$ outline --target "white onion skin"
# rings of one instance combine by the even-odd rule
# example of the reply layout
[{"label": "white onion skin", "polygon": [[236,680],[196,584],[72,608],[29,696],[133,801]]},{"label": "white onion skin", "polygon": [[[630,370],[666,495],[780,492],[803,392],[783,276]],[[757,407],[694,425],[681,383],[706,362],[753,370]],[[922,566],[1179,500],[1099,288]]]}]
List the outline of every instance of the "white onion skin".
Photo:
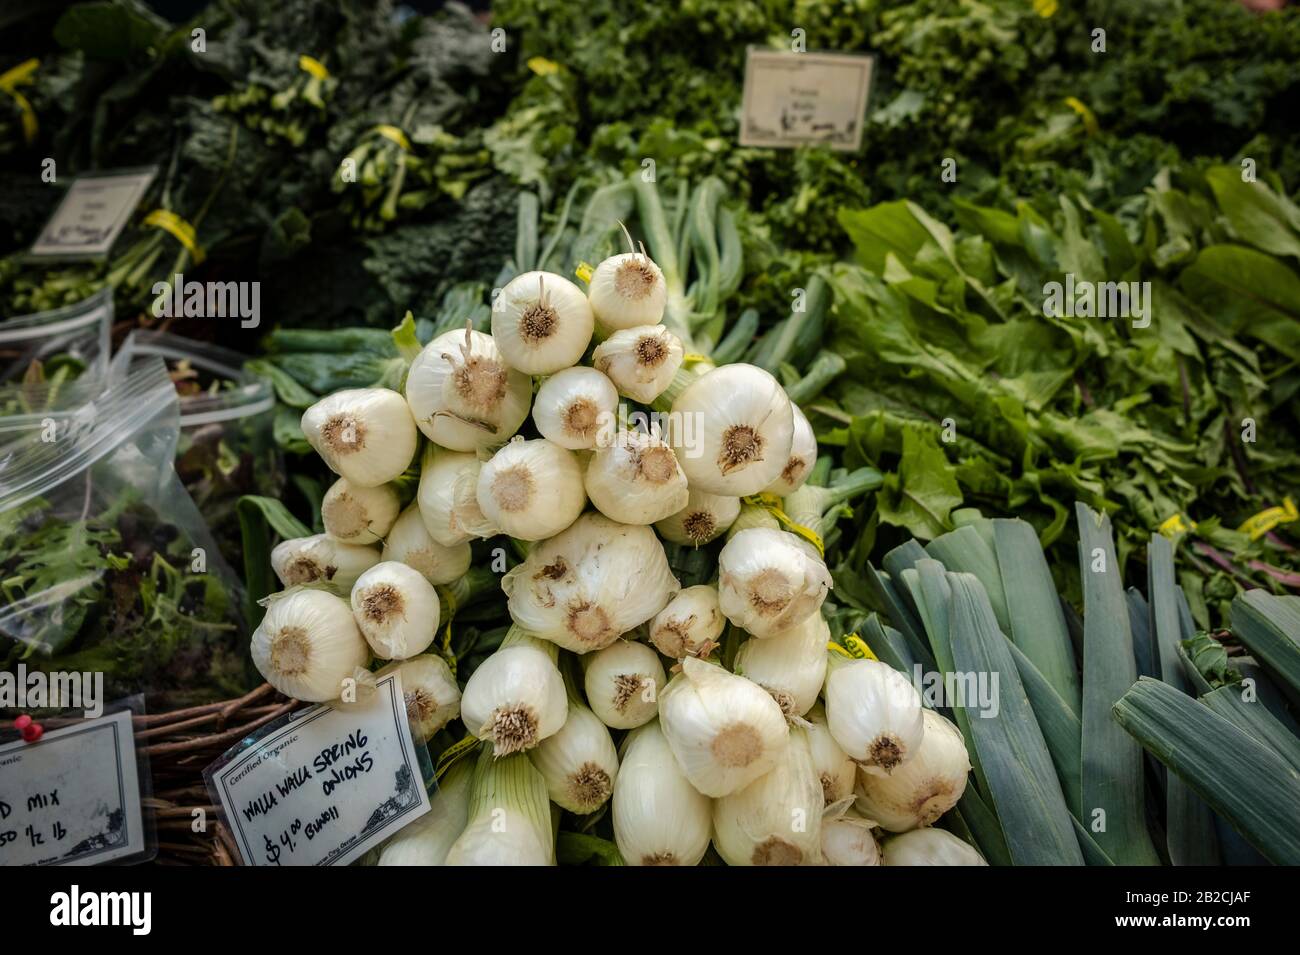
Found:
[{"label": "white onion skin", "polygon": [[682,509],[667,518],[655,522],[656,531],[667,541],[684,545],[701,546],[718,538],[730,528],[741,512],[741,498],[710,494],[695,488],[689,488],[687,503]]},{"label": "white onion skin", "polygon": [[491,336],[477,331],[452,330],[435,337],[413,361],[407,376],[405,392],[411,415],[420,431],[440,447],[462,452],[484,450],[508,440],[527,418],[532,396],[531,378],[524,373],[508,367]]},{"label": "white onion skin", "polygon": [[822,820],[821,843],[825,863],[832,866],[878,866],[882,864],[881,850],[868,822],[859,816],[847,814]]},{"label": "white onion skin", "polygon": [[926,828],[915,830],[891,837],[885,841],[883,849],[883,866],[987,866],[988,864],[974,848],[957,837],[942,829]]},{"label": "white onion skin", "polygon": [[420,572],[433,585],[446,585],[460,579],[469,569],[472,559],[471,548],[467,542],[448,548],[434,540],[428,531],[417,505],[413,504],[404,511],[394,524],[383,547],[382,560],[403,562]]},{"label": "white onion skin", "polygon": [[794,628],[818,612],[832,583],[829,571],[820,557],[802,548],[797,537],[785,531],[764,527],[752,527],[739,531],[725,545],[719,555],[719,588],[721,608],[730,621],[761,640]]},{"label": "white onion skin", "polygon": [[271,554],[272,567],[283,586],[290,587],[301,584],[322,583],[339,593],[347,596],[361,574],[380,561],[381,553],[376,547],[346,544],[334,540],[324,533],[305,538],[296,538],[283,541],[274,547]]},{"label": "white onion skin", "polygon": [[260,673],[276,689],[290,698],[316,703],[340,699],[346,680],[352,679],[358,668],[367,666],[371,658],[370,649],[357,626],[348,602],[334,594],[322,590],[298,589],[273,598],[251,640],[251,656]]},{"label": "white onion skin", "polygon": [[586,501],[581,469],[575,454],[543,438],[530,440],[517,439],[499,450],[479,471],[476,496],[481,511],[487,521],[504,533],[521,540],[536,541],[552,537],[570,526],[582,512]]},{"label": "white onion skin", "polygon": [[393,481],[405,471],[415,454],[418,437],[410,411],[397,392],[382,388],[343,389],[319,400],[305,411],[301,420],[302,433],[331,470],[360,487],[373,487]]},{"label": "white onion skin", "polygon": [[[600,263],[593,272],[588,292],[588,298],[596,318],[604,328],[616,330],[659,323],[663,317],[667,295],[665,279],[659,267],[643,253],[628,252],[608,257]],[[621,283],[619,274],[627,269]],[[640,281],[627,281],[634,278]]]},{"label": "white onion skin", "polygon": [[884,775],[898,771],[914,758],[922,744],[926,725],[919,694],[905,677],[887,665],[874,660],[837,660],[828,658],[828,673],[825,688],[827,722],[831,733],[844,751],[867,772]]},{"label": "white onion skin", "polygon": [[651,722],[631,732],[626,739],[612,801],[612,816],[615,838],[621,856],[627,865],[697,865],[707,851],[711,835],[711,801],[696,790],[681,772],[657,722]]},{"label": "white onion skin", "polygon": [[584,485],[588,499],[606,516],[625,524],[651,524],[682,510],[689,498],[687,482],[671,448],[657,438],[640,432],[625,431],[618,434],[610,445],[597,448],[588,461],[584,477]]},{"label": "white onion skin", "polygon": [[789,720],[801,717],[815,704],[824,684],[827,665],[826,647],[830,639],[829,626],[818,612],[799,624],[765,639],[750,638],[743,643],[737,653],[733,669],[761,686],[774,696]]},{"label": "white onion skin", "polygon": [[789,730],[779,706],[766,691],[749,681],[729,673],[717,665],[686,656],[682,661],[682,669],[659,694],[659,722],[681,769],[698,791],[715,798],[736,792],[773,769],[789,743]]},{"label": "white onion skin", "polygon": [[878,822],[882,828],[892,832],[902,832],[931,825],[957,804],[965,789],[971,765],[961,732],[948,720],[931,710],[924,710],[924,735],[914,757],[885,776],[859,771],[857,809],[861,814]]},{"label": "white onion skin", "polygon": [[605,725],[615,729],[632,729],[643,725],[656,718],[658,696],[668,681],[662,663],[652,649],[638,642],[620,639],[609,646],[583,657],[585,694],[592,709]]},{"label": "white onion skin", "polygon": [[578,366],[564,369],[545,379],[539,387],[532,408],[534,422],[543,437],[569,450],[587,450],[595,447],[605,423],[614,420],[617,413],[618,395],[616,387],[602,372],[590,367]]},{"label": "white onion skin", "polygon": [[816,438],[811,425],[801,409],[792,402],[791,406],[793,413],[793,438],[791,450],[781,474],[764,491],[785,497],[804,485],[817,461],[818,449]]},{"label": "white onion skin", "polygon": [[717,590],[709,585],[696,585],[682,589],[650,623],[649,639],[660,652],[674,660],[687,656],[706,656],[721,635],[726,623],[720,608]]},{"label": "white onion skin", "polygon": [[495,300],[491,317],[492,336],[509,367],[531,375],[551,374],[574,365],[581,359],[594,330],[594,316],[585,294],[569,280],[555,273],[533,271],[516,276],[504,287]]},{"label": "white onion skin", "polygon": [[672,404],[670,439],[692,488],[720,495],[740,497],[758,493],[778,479],[789,460],[794,438],[793,406],[777,379],[758,367],[739,363],[714,368],[687,386]]},{"label": "white onion skin", "polygon": [[679,338],[662,325],[628,327],[615,332],[593,351],[593,365],[611,379],[620,394],[643,404],[650,403],[667,389],[684,361],[685,350]]},{"label": "white onion skin", "polygon": [[404,660],[422,653],[432,642],[440,622],[440,603],[436,590],[420,572],[402,563],[394,561],[382,561],[359,577],[351,592],[351,606],[359,628],[372,649],[381,659]]}]

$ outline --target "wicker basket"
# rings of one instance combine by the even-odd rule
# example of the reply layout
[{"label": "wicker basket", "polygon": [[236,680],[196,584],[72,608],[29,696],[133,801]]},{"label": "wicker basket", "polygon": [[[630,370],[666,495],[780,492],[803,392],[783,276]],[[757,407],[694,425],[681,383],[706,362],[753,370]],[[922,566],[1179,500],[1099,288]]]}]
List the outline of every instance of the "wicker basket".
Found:
[{"label": "wicker basket", "polygon": [[[237,699],[133,718],[137,746],[149,757],[154,795],[145,805],[153,810],[158,844],[157,864],[171,865],[207,865],[230,866],[238,864],[239,855],[229,830],[219,820],[218,809],[212,805],[202,777],[203,769],[243,737],[301,705],[298,701],[285,698],[266,683]],[[202,809],[207,816],[204,831],[194,832],[194,809]]]}]

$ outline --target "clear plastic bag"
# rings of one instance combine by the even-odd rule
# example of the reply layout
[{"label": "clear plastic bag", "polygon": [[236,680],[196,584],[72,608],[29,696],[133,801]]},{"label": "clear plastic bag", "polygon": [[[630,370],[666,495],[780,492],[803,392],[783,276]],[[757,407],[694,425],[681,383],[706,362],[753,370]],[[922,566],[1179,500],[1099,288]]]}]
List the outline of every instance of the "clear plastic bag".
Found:
[{"label": "clear plastic bag", "polygon": [[0,322],[0,380],[5,392],[24,379],[31,382],[33,363],[41,363],[45,382],[61,375],[63,379],[101,379],[108,368],[109,332],[113,325],[113,288],[104,288],[85,300],[46,312],[25,314]]},{"label": "clear plastic bag", "polygon": [[179,481],[172,464],[179,436],[179,402],[164,362],[157,356],[140,356],[109,377],[110,384],[90,405],[59,421],[52,441],[46,433],[24,434],[0,447],[0,664],[12,671],[20,662],[29,669],[102,672],[109,696],[144,691],[167,707],[232,696],[254,684],[242,621],[242,586],[220,554],[198,509]]},{"label": "clear plastic bag", "polygon": [[212,531],[227,560],[236,563],[242,550],[236,506],[240,497],[247,494],[278,498],[284,486],[282,453],[274,439],[275,397],[271,383],[242,369],[246,356],[223,348],[168,333],[138,329],[129,335],[114,361],[115,366],[143,355],[163,358],[179,393],[180,435],[175,470]]}]

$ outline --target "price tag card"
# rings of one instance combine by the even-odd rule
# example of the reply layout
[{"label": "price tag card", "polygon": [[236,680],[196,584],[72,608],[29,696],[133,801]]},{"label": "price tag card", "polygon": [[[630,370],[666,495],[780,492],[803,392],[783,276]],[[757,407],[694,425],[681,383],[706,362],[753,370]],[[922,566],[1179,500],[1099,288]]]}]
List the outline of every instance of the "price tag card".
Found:
[{"label": "price tag card", "polygon": [[418,753],[411,736],[399,675],[394,673],[379,680],[374,694],[362,704],[339,708],[321,705],[306,708],[227,752],[204,772],[209,788],[219,803],[246,865],[334,865],[352,862],[374,845],[428,811],[429,804],[420,769]]},{"label": "price tag card", "polygon": [[37,743],[18,741],[0,746],[0,865],[98,865],[145,852],[146,839],[130,711],[125,710],[44,734]]},{"label": "price tag card", "polygon": [[860,148],[864,118],[871,82],[873,57],[860,55],[785,52],[750,47],[747,58],[740,139],[741,146],[791,148],[803,145],[825,145],[833,149],[853,151]]},{"label": "price tag card", "polygon": [[157,174],[157,167],[90,174],[77,177],[31,248],[29,254],[33,256],[67,259],[101,257],[107,255],[145,192]]}]

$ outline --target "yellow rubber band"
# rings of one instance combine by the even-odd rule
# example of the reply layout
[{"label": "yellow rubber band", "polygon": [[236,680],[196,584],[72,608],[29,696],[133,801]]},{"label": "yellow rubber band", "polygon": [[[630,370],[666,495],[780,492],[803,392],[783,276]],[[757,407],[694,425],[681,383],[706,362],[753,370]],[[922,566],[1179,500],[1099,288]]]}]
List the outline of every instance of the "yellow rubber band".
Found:
[{"label": "yellow rubber band", "polygon": [[834,642],[827,642],[827,651],[834,652],[846,657],[851,657],[851,654],[842,646]]},{"label": "yellow rubber band", "polygon": [[1064,99],[1064,103],[1077,113],[1081,117],[1088,135],[1093,136],[1099,132],[1099,125],[1095,115],[1089,107],[1077,98],[1071,96]]},{"label": "yellow rubber band", "polygon": [[1294,522],[1300,518],[1300,511],[1292,498],[1288,496],[1284,500],[1283,505],[1269,508],[1249,518],[1238,527],[1239,532],[1248,534],[1252,540],[1257,540],[1281,524]]},{"label": "yellow rubber band", "polygon": [[447,621],[442,642],[442,654],[453,676],[457,673],[457,659],[452,648],[452,623],[456,610],[456,599],[450,590],[443,590],[442,594],[448,605]]},{"label": "yellow rubber band", "polygon": [[1172,515],[1158,526],[1159,533],[1169,537],[1195,530],[1197,524],[1179,512]]},{"label": "yellow rubber band", "polygon": [[435,778],[441,779],[448,769],[462,757],[476,748],[480,741],[471,734],[449,747],[440,755],[435,767]]},{"label": "yellow rubber band", "polygon": [[555,62],[539,56],[531,58],[527,62],[528,68],[538,76],[545,76],[554,74],[559,72],[560,66]]},{"label": "yellow rubber band", "polygon": [[595,269],[587,261],[581,261],[575,270],[575,276],[585,283],[589,284]]},{"label": "yellow rubber band", "polygon": [[190,252],[195,265],[201,264],[206,257],[206,253],[198,243],[194,226],[170,210],[157,209],[147,215],[143,221],[144,225],[156,226],[171,234]]},{"label": "yellow rubber band", "polygon": [[683,363],[687,365],[691,365],[703,363],[710,363],[713,361],[709,356],[698,353],[688,353],[683,356]]},{"label": "yellow rubber band", "polygon": [[856,633],[844,636],[844,646],[833,642],[828,642],[827,649],[848,658],[855,659],[869,659],[879,662],[878,658],[863,639]]},{"label": "yellow rubber band", "polygon": [[744,502],[764,508],[780,523],[789,531],[803,538],[812,544],[823,557],[825,553],[824,544],[821,537],[813,530],[796,522],[785,513],[780,505],[780,499],[777,495],[764,492],[756,495],[748,496],[743,498]]},{"label": "yellow rubber band", "polygon": [[406,152],[412,152],[412,147],[409,140],[402,130],[394,126],[386,124],[382,124],[374,127],[371,131],[395,143]]},{"label": "yellow rubber band", "polygon": [[329,79],[330,74],[327,68],[318,60],[308,55],[300,55],[298,62],[299,68],[308,73],[315,78],[321,80]]},{"label": "yellow rubber band", "polygon": [[1050,18],[1058,11],[1059,7],[1057,0],[1033,0],[1032,6],[1035,12],[1042,18]]},{"label": "yellow rubber band", "polygon": [[26,97],[15,88],[20,84],[24,84],[32,81],[32,77],[39,65],[39,60],[34,57],[0,74],[0,89],[9,94],[14,100],[20,110],[25,141],[29,144],[34,141],[39,127],[35,111]]}]

